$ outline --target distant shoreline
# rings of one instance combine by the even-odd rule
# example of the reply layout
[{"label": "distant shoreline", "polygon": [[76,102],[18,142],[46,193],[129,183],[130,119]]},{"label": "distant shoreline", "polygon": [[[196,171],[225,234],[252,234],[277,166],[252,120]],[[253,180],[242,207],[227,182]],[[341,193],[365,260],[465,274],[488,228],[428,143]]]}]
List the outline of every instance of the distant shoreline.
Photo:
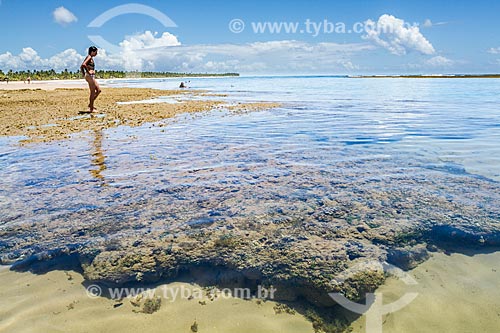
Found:
[{"label": "distant shoreline", "polygon": [[[166,72],[149,72],[127,71],[97,70],[96,73],[96,78],[101,79],[130,79],[153,78],[183,78],[206,77],[240,77],[239,73],[230,72],[224,73],[188,73]],[[32,80],[42,81],[43,80],[70,80],[81,79],[82,75],[79,70],[74,72],[66,70],[61,72],[57,72],[53,70],[42,70],[7,72],[0,71],[0,81],[25,81],[29,78]]]},{"label": "distant shoreline", "polygon": [[370,75],[350,76],[350,78],[404,78],[402,79],[409,78],[413,79],[415,78],[434,79],[451,78],[455,79],[474,78],[500,78],[500,74],[482,74],[474,75],[470,74],[464,75],[456,74],[454,75]]},{"label": "distant shoreline", "polygon": [[[96,78],[100,80],[115,80],[160,79],[180,79],[213,78],[236,77],[249,77],[245,75],[242,76],[238,73],[223,73],[219,74],[213,73],[175,73],[145,72],[141,73],[135,72],[131,72],[127,73],[123,72],[118,75],[107,71],[97,71]],[[357,78],[375,78],[386,79],[388,78],[397,79],[470,79],[474,78],[481,79],[500,79],[500,74],[449,74],[413,75],[320,75],[310,75],[303,74],[299,75],[250,75],[250,77],[305,77],[344,78],[350,79]],[[80,73],[71,73],[68,75],[62,75],[52,76],[42,75],[40,78],[35,75],[31,76],[31,82],[73,82],[84,81]],[[0,71],[0,89],[10,82],[26,82],[27,76],[20,76],[18,72],[13,76],[6,75],[2,76],[3,71]]]}]

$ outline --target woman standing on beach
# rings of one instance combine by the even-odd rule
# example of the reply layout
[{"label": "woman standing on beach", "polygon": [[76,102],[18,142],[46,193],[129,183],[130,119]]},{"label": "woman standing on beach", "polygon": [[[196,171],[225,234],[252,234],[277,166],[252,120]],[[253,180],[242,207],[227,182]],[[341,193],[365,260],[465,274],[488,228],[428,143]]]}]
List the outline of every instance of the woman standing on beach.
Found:
[{"label": "woman standing on beach", "polygon": [[101,92],[100,87],[95,78],[95,64],[93,59],[97,54],[98,49],[94,46],[91,46],[88,51],[88,55],[83,62],[80,68],[83,75],[89,86],[90,92],[89,103],[88,108],[89,106],[89,112],[93,112],[95,110],[94,106],[94,102]]}]

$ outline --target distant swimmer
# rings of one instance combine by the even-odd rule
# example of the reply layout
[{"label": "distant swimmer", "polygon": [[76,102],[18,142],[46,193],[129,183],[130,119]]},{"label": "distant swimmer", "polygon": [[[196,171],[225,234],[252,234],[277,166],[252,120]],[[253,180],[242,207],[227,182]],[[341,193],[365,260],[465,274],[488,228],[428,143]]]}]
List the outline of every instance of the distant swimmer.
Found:
[{"label": "distant swimmer", "polygon": [[80,68],[83,75],[89,86],[90,92],[89,103],[88,107],[90,113],[96,110],[94,107],[94,102],[97,98],[101,92],[100,87],[95,78],[95,64],[93,59],[97,54],[98,50],[96,46],[91,46],[88,51],[88,55],[83,62]]},{"label": "distant swimmer", "polygon": [[181,82],[179,88],[187,88],[187,87],[184,82]]}]

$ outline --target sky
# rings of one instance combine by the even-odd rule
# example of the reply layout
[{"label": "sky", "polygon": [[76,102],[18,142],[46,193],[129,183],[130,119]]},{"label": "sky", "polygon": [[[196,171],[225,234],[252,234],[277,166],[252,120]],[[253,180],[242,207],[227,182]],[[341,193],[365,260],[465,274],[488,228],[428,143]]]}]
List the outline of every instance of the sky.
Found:
[{"label": "sky", "polygon": [[4,71],[36,69],[77,70],[91,45],[96,45],[100,51],[95,60],[97,69],[186,72],[236,72],[246,75],[270,75],[323,74],[327,75],[388,74],[500,73],[500,22],[497,18],[500,8],[500,1],[487,0],[465,1],[413,1],[391,0],[299,1],[255,0],[251,1],[193,0],[187,1],[153,0],[132,2],[113,0],[109,1],[53,0],[34,1],[0,0],[0,69]]}]

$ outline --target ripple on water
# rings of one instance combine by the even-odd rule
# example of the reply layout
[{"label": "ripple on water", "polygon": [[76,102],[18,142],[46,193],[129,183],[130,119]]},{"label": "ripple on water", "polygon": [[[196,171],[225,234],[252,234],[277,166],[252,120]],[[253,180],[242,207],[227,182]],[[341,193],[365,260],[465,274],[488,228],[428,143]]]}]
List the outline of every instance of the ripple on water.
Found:
[{"label": "ripple on water", "polygon": [[[451,200],[459,207],[483,203],[479,213],[494,212],[499,193],[497,184],[470,175],[471,161],[488,161],[500,155],[499,147],[493,144],[500,136],[498,130],[490,124],[499,123],[499,116],[477,101],[462,99],[460,94],[472,94],[483,86],[461,86],[461,82],[450,82],[448,87],[425,79],[408,86],[396,81],[347,80],[309,79],[308,94],[302,94],[303,80],[281,78],[282,87],[272,80],[264,90],[255,78],[253,89],[243,90],[240,83],[235,94],[228,97],[228,101],[244,96],[243,100],[282,100],[285,95],[295,102],[277,109],[230,116],[214,111],[200,118],[179,117],[162,128],[148,126],[110,129],[100,133],[90,132],[62,144],[40,144],[17,148],[9,141],[2,141],[0,152],[2,227],[12,241],[1,252],[8,252],[23,240],[27,247],[36,243],[42,248],[66,242],[87,241],[116,234],[145,235],[159,231],[220,228],[233,224],[237,226],[264,217],[279,224],[292,215],[296,220],[286,222],[300,226],[322,222],[318,213],[327,198],[351,209],[363,206],[361,219],[347,215],[344,220],[350,223],[369,221],[376,227],[380,222],[376,207],[385,207],[379,214],[397,214],[391,207],[403,196],[417,201],[421,198],[444,198],[443,203],[436,202],[435,211],[445,213],[444,205]],[[389,223],[417,223],[425,211],[412,209],[402,211],[408,222],[393,219]],[[494,178],[500,163],[488,163],[474,173]],[[488,121],[470,121],[470,110],[474,110],[476,119],[492,119]],[[461,188],[464,184],[471,187],[465,192]],[[496,95],[491,87],[492,99]],[[284,85],[290,91],[282,91]]]}]

